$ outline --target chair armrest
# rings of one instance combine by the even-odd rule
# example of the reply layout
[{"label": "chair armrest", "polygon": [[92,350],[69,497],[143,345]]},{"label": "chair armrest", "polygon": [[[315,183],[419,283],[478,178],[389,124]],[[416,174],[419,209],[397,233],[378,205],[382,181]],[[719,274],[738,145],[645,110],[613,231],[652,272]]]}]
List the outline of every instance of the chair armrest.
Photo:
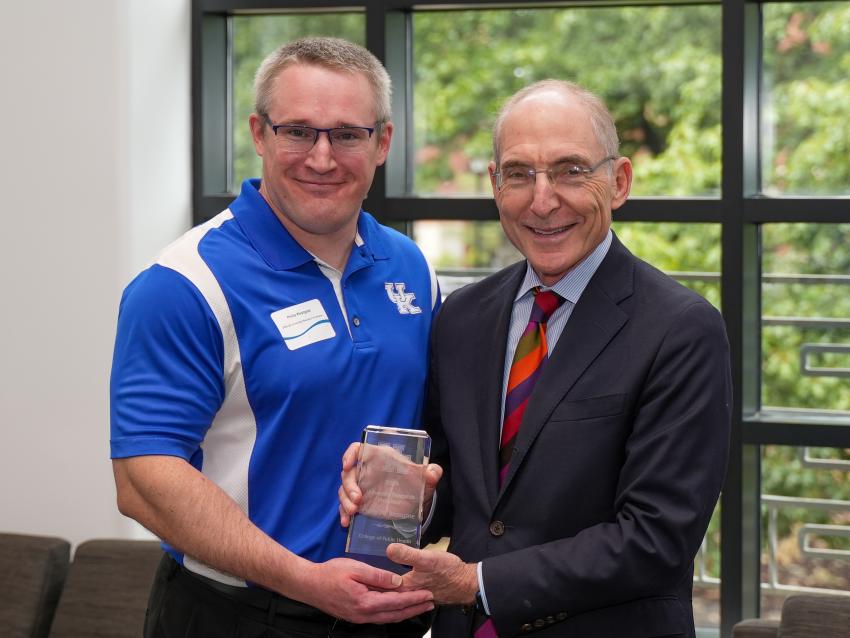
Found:
[{"label": "chair armrest", "polygon": [[732,632],[732,638],[777,638],[779,634],[779,620],[755,619],[747,619],[734,625]]},{"label": "chair armrest", "polygon": [[842,637],[850,635],[850,596],[817,594],[796,594],[786,598],[782,610],[781,634],[791,636],[805,636],[814,635],[824,638]]}]

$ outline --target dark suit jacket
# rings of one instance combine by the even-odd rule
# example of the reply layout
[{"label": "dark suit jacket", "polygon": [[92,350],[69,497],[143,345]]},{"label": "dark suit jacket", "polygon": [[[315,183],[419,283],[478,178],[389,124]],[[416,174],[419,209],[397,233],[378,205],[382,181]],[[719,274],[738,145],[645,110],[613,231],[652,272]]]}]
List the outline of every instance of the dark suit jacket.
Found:
[{"label": "dark suit jacket", "polygon": [[[500,406],[507,333],[513,300],[526,268],[524,261],[450,295],[433,325],[427,426],[433,438],[432,459],[446,469],[427,541],[450,534],[450,550],[468,562],[483,561],[484,588],[499,638],[532,633],[541,637],[616,638],[695,635],[691,599],[693,562],[717,499],[725,473],[730,427],[731,384],[727,337],[721,316],[706,300],[634,256],[614,237],[611,248],[578,302],[534,390],[520,428],[509,473],[500,491],[497,476]],[[439,610],[433,631],[434,638],[469,637],[470,616],[448,606]]]}]

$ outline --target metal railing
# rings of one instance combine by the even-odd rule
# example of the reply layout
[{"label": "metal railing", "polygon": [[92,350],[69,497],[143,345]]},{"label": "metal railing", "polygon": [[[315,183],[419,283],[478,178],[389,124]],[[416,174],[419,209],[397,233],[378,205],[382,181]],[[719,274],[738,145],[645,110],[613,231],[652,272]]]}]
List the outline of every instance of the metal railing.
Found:
[{"label": "metal railing", "polygon": [[[779,511],[784,508],[799,508],[818,511],[850,513],[850,501],[810,498],[761,495],[762,505],[767,508],[768,528],[768,581],[762,583],[762,591],[828,593],[850,596],[850,590],[845,590],[780,583],[778,559],[778,519]],[[850,525],[830,525],[811,523],[804,523],[797,530],[797,541],[802,556],[813,558],[825,558],[838,559],[850,562],[850,550],[821,548],[811,545],[811,538],[817,536],[829,536],[850,538]]]},{"label": "metal railing", "polygon": [[[850,589],[839,589],[798,585],[781,582],[779,562],[779,515],[782,510],[791,508],[822,512],[845,514],[850,522],[850,501],[834,499],[795,497],[761,494],[761,503],[767,513],[767,580],[761,583],[762,591],[788,593],[832,593],[850,597]],[[796,539],[801,557],[847,561],[850,566],[850,550],[819,547],[812,542],[814,538],[850,538],[850,524],[803,522],[796,530]],[[847,472],[850,477],[850,459],[828,459],[815,456],[810,447],[799,447],[798,452],[802,467],[814,470]],[[705,588],[717,588],[720,584],[720,579],[709,574],[706,564],[706,557],[708,553],[707,540],[705,538],[695,559],[694,584]]]},{"label": "metal railing", "polygon": [[[761,583],[762,591],[769,591],[787,593],[829,593],[850,596],[850,589],[846,590],[798,585],[781,582],[779,575],[779,534],[778,516],[781,509],[793,508],[832,512],[850,513],[850,501],[769,495],[763,494],[761,498],[762,505],[766,507],[768,524],[767,579]],[[802,556],[813,558],[826,558],[843,560],[850,562],[850,550],[818,547],[812,544],[813,537],[835,537],[850,538],[850,525],[804,523],[796,530],[797,542]],[[707,540],[704,539],[694,563],[694,585],[706,588],[717,588],[720,584],[720,578],[710,575],[706,566]]]}]

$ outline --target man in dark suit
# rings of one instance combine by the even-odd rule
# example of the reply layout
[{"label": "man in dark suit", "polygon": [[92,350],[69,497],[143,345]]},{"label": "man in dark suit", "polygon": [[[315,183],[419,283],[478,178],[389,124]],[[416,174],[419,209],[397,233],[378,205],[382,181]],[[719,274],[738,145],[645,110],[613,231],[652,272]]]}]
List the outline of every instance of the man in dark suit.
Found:
[{"label": "man in dark suit", "polygon": [[[607,638],[695,636],[691,596],[694,560],[723,483],[728,453],[731,389],[727,339],[721,315],[701,297],[632,255],[610,231],[612,211],[627,201],[632,179],[631,161],[619,156],[615,123],[600,99],[575,85],[549,79],[522,90],[505,104],[495,126],[491,181],[505,234],[527,259],[449,296],[433,325],[427,426],[433,438],[433,461],[444,469],[426,538],[451,537],[448,553],[390,545],[388,556],[414,568],[405,577],[407,585],[431,589],[441,606],[433,628],[433,638],[535,635],[546,637]],[[344,525],[359,503],[351,448],[345,457],[340,509]],[[438,470],[429,473],[431,485],[440,476]]]}]

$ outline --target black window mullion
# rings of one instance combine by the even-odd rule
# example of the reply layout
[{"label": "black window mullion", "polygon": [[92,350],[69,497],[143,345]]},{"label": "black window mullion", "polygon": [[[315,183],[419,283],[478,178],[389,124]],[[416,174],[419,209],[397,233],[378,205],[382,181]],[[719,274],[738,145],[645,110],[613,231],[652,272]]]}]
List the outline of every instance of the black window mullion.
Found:
[{"label": "black window mullion", "polygon": [[829,417],[808,417],[777,414],[778,415],[759,415],[745,419],[743,438],[743,444],[826,447],[847,448],[850,444],[850,429],[846,420],[833,419],[831,424]]},{"label": "black window mullion", "polygon": [[777,198],[755,197],[745,199],[743,213],[745,222],[752,224],[794,222],[809,223],[850,223],[850,198],[813,198],[799,197]]},{"label": "black window mullion", "polygon": [[758,228],[744,220],[744,199],[758,191],[758,81],[760,29],[758,5],[742,0],[724,0],[722,23],[722,133],[723,137],[721,205],[722,209],[722,246],[721,303],[727,326],[732,357],[733,399],[731,449],[729,466],[721,503],[721,636],[730,636],[733,624],[744,618],[758,615],[760,590],[760,510],[759,506],[760,482],[759,450],[757,446],[743,446],[743,415],[757,410],[760,385],[760,332]]},{"label": "black window mullion", "polygon": [[[386,18],[386,9],[383,4],[373,2],[366,5],[366,47],[380,60],[386,65],[386,34],[385,30]],[[386,167],[381,165],[377,169],[366,200],[363,205],[368,210],[374,213],[381,219],[385,219],[384,214],[386,195]]]},{"label": "black window mullion", "polygon": [[385,62],[393,83],[393,121],[395,129],[393,146],[387,162],[387,172],[386,191],[388,197],[402,197],[414,191],[413,178],[415,167],[413,153],[407,151],[414,148],[413,101],[413,23],[411,11],[387,11],[385,28],[386,40]]},{"label": "black window mullion", "polygon": [[192,92],[193,198],[193,216],[195,224],[208,219],[223,209],[213,210],[210,196],[228,196],[230,167],[230,156],[228,83],[229,79],[228,16],[223,13],[203,13],[200,8],[201,2],[196,2],[193,6],[192,58],[193,62]]}]

